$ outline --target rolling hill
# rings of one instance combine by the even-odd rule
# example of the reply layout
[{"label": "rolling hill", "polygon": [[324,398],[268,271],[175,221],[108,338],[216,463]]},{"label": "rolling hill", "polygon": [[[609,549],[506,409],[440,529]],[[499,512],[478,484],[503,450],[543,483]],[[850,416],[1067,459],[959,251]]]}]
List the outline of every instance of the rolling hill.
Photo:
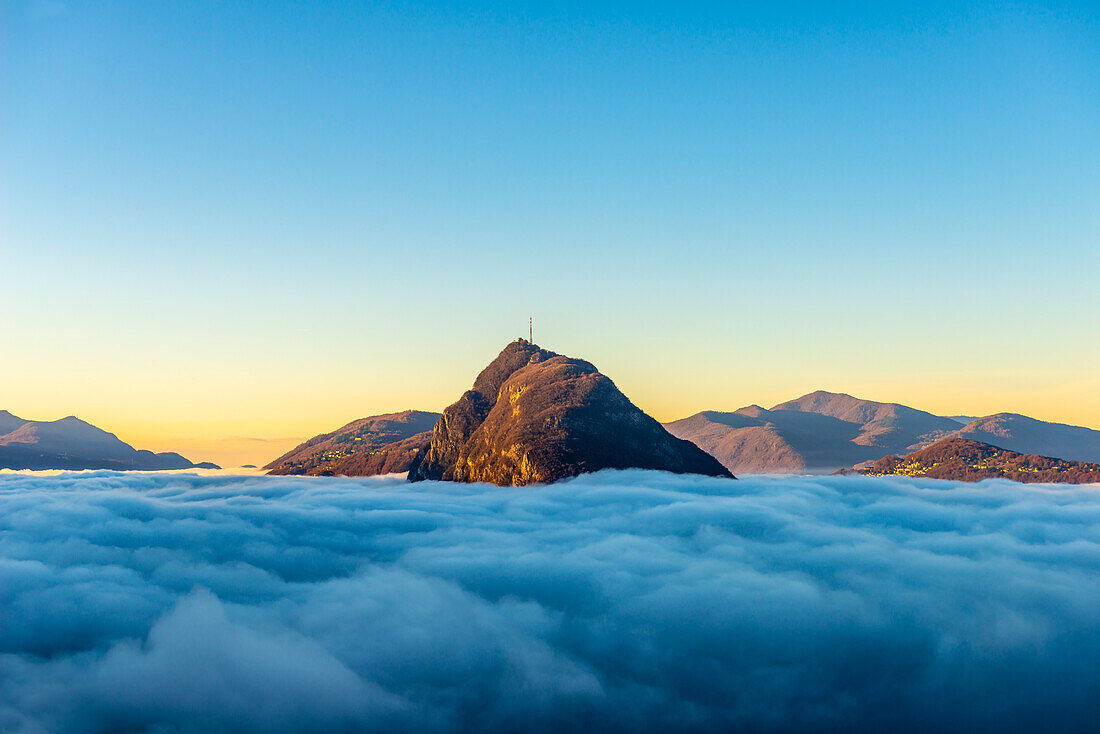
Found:
[{"label": "rolling hill", "polygon": [[439,413],[409,410],[402,412],[372,416],[356,420],[334,431],[313,437],[265,466],[270,474],[293,475],[336,475],[363,476],[407,471],[418,449],[429,443],[433,426],[440,417]]},{"label": "rolling hill", "polygon": [[979,481],[985,479],[998,478],[1027,483],[1045,482],[1071,484],[1100,482],[1100,463],[1070,461],[1034,454],[1024,454],[958,436],[950,436],[905,456],[890,456],[882,458],[870,467],[856,471],[867,476],[905,476],[960,481]]},{"label": "rolling hill", "polygon": [[734,473],[827,473],[929,443],[959,428],[958,422],[898,404],[861,400],[848,395],[819,391],[767,409],[754,405],[732,412],[706,411],[665,425],[672,434],[693,442],[714,456]]}]

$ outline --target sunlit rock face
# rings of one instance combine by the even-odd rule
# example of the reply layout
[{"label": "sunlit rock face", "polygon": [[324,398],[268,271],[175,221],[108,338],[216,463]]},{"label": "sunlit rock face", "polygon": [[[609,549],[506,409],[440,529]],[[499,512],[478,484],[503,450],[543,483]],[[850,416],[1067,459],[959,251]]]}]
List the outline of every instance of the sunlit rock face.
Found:
[{"label": "sunlit rock face", "polygon": [[544,350],[521,339],[508,345],[493,362],[483,370],[470,390],[448,408],[436,424],[430,445],[417,457],[409,474],[410,480],[437,479],[462,482],[488,482],[500,485],[521,485],[549,482],[607,468],[638,468],[733,477],[719,462],[693,444],[672,436],[658,423],[639,409],[590,363]]}]

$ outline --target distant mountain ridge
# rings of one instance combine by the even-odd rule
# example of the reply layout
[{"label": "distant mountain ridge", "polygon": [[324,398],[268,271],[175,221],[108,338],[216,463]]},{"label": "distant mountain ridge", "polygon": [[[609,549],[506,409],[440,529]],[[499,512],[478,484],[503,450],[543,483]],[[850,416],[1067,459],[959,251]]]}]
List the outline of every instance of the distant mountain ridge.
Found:
[{"label": "distant mountain ridge", "polygon": [[975,419],[956,432],[957,436],[994,445],[1004,449],[1024,453],[1058,457],[1067,460],[1091,462],[1100,462],[1100,432],[1089,428],[1042,421],[1019,414],[1009,413],[1000,413]]},{"label": "distant mountain ridge", "polygon": [[907,449],[915,443],[930,442],[960,427],[957,422],[898,404],[861,400],[845,394],[818,391],[767,409],[754,404],[730,413],[707,411],[665,425],[672,434],[693,442],[713,455],[734,473],[777,473],[830,472]]},{"label": "distant mountain ridge", "polygon": [[210,462],[197,464],[174,452],[154,453],[150,451],[135,449],[112,434],[73,416],[53,421],[37,421],[20,418],[5,410],[0,412],[0,468],[45,470],[55,469],[175,470],[193,468],[219,468]]},{"label": "distant mountain ridge", "polygon": [[674,435],[698,444],[735,473],[826,473],[877,460],[892,454],[905,454],[950,436],[967,438],[1023,453],[1057,457],[1068,460],[1100,461],[1100,430],[1039,421],[1021,415],[1006,413],[969,420],[964,426],[963,416],[943,417],[899,404],[863,400],[846,394],[817,391],[766,409],[754,404],[730,413],[706,411],[664,425]]},{"label": "distant mountain ridge", "polygon": [[776,405],[772,411],[795,411],[828,416],[860,427],[858,435],[851,440],[861,446],[903,449],[957,428],[957,423],[953,420],[896,403],[884,403],[856,398],[846,394],[817,391],[800,398]]}]

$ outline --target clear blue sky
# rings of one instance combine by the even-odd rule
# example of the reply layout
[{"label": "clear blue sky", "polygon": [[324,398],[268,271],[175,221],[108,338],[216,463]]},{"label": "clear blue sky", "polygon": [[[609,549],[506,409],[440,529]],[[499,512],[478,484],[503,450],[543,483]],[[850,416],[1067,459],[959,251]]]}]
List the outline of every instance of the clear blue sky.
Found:
[{"label": "clear blue sky", "polygon": [[0,63],[0,340],[0,406],[35,419],[78,413],[137,443],[179,447],[181,439],[296,438],[375,411],[446,406],[505,342],[524,332],[531,313],[541,345],[591,359],[658,419],[786,399],[821,386],[958,414],[1013,410],[1100,427],[1100,12],[1095,4],[780,3],[767,5],[668,3],[99,3],[2,0]]}]

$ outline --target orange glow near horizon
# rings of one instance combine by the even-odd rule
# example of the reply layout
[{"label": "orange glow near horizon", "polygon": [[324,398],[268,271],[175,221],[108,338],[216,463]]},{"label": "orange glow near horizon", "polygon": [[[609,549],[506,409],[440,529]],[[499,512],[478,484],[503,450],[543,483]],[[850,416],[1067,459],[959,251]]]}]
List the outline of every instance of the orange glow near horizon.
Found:
[{"label": "orange glow near horizon", "polygon": [[30,0],[2,6],[0,180],[0,408],[34,420],[76,415],[135,445],[229,465],[267,463],[296,442],[361,417],[412,408],[437,411],[455,401],[507,341],[533,333],[541,347],[591,361],[638,406],[663,422],[707,410],[774,405],[820,388],[949,415],[1009,412],[1100,429],[1100,297],[1100,186],[1098,21],[1091,12],[995,3],[979,11],[818,2],[785,10],[768,3],[542,4],[528,12],[497,2],[479,10],[431,3],[88,3]]},{"label": "orange glow near horizon", "polygon": [[[22,399],[0,407],[29,420],[53,420],[73,413],[138,448],[181,453],[192,461],[212,461],[226,467],[266,464],[304,440],[365,416],[411,409],[441,411],[469,387],[480,366],[471,364],[437,375],[411,369],[395,370],[390,386],[380,368],[372,381],[334,370],[324,385],[294,380],[279,385],[256,376],[251,382],[235,379],[176,385],[174,391],[151,379],[126,386],[101,380],[97,390],[74,385],[62,390],[22,391]],[[705,410],[730,411],[755,403],[768,407],[819,389],[847,393],[860,398],[901,404],[941,415],[986,415],[999,412],[1021,413],[1042,420],[1097,428],[1100,424],[1100,379],[1076,379],[1066,374],[1033,372],[940,375],[934,378],[888,381],[863,378],[846,380],[821,369],[821,380],[788,368],[744,370],[744,374],[659,371],[640,361],[609,358],[596,362],[637,405],[664,423]]]}]

